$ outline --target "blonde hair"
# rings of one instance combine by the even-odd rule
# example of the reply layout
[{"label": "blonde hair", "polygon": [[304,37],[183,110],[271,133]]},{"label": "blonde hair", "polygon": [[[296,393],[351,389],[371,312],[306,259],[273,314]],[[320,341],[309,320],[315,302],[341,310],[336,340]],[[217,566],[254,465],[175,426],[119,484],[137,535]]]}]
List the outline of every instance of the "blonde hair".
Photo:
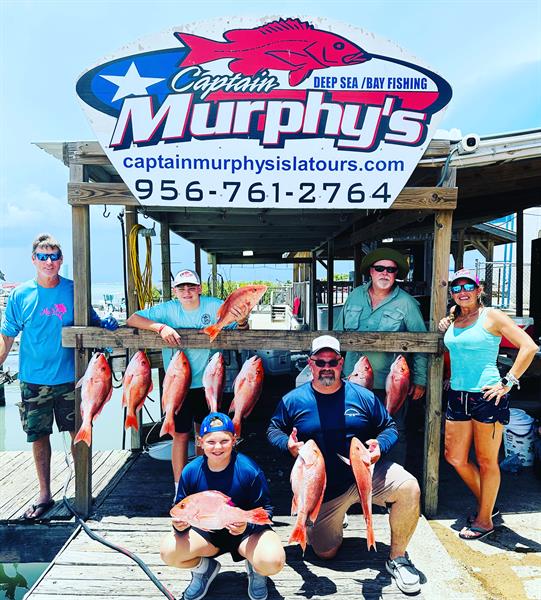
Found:
[{"label": "blonde hair", "polygon": [[38,248],[52,249],[57,248],[62,255],[62,251],[60,243],[51,235],[47,233],[42,233],[37,236],[33,242],[32,249],[32,254],[34,254]]}]

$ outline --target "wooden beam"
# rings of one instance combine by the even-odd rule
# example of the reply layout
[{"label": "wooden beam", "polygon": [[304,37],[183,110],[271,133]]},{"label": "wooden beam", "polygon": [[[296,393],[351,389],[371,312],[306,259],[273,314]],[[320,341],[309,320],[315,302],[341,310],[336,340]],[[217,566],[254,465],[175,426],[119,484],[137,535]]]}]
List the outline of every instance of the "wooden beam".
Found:
[{"label": "wooden beam", "polygon": [[354,246],[366,241],[378,240],[382,238],[387,234],[392,232],[396,233],[399,229],[408,224],[424,218],[427,213],[423,211],[397,212],[390,211],[387,215],[382,212],[380,218],[358,229],[350,235],[346,243],[349,246]]},{"label": "wooden beam", "polygon": [[[178,329],[185,348],[216,348],[233,350],[252,349],[286,349],[302,351],[310,348],[312,339],[318,335],[329,334],[340,340],[343,350],[366,350],[390,352],[413,352],[436,353],[441,352],[442,335],[438,332],[424,333],[400,332],[396,333],[356,332],[261,330],[240,331],[236,330],[223,330],[215,341],[210,343],[207,335],[196,329]],[[150,331],[121,327],[114,332],[95,327],[67,327],[62,330],[63,346],[74,347],[78,344],[85,348],[93,348],[110,347],[114,349],[127,348],[131,350],[142,349],[159,349],[168,347],[159,335]]]},{"label": "wooden beam", "polygon": [[[78,266],[73,269],[74,291],[74,324],[83,327],[88,326],[91,292],[90,287],[90,212],[88,206],[74,207],[72,209],[72,234],[73,264]],[[75,446],[75,498],[76,510],[85,518],[90,514],[92,499],[92,449],[82,442]],[[79,347],[75,353],[75,382],[83,376],[89,361],[89,352]],[[75,389],[75,430],[78,431],[82,423],[80,406],[81,402],[81,387]],[[70,165],[70,181],[84,181],[84,167],[80,165]]]},{"label": "wooden beam", "polygon": [[224,254],[217,254],[217,264],[263,264],[267,263],[280,264],[311,264],[311,258],[297,257],[291,258],[282,258],[281,255],[271,254],[257,255],[252,257],[232,256]]},{"label": "wooden beam", "polygon": [[171,270],[170,247],[170,234],[168,222],[168,215],[165,215],[165,219],[161,221],[160,226],[161,259],[162,281],[162,296],[164,301],[171,300]]}]

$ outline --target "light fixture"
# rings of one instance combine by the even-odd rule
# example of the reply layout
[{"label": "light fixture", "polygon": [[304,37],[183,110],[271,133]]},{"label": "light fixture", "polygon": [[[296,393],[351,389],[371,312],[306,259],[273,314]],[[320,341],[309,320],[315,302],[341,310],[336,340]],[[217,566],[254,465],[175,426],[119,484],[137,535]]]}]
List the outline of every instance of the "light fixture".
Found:
[{"label": "light fixture", "polygon": [[253,250],[243,250],[242,253],[242,255],[247,257],[251,256],[255,255],[254,254]]}]

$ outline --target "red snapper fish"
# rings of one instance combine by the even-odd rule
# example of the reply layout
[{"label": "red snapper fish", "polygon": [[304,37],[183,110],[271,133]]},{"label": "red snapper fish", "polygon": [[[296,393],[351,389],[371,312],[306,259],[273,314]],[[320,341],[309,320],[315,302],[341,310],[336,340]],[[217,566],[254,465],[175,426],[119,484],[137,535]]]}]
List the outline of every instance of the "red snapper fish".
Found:
[{"label": "red snapper fish", "polygon": [[[241,287],[232,292],[218,309],[217,314],[218,319],[217,323],[209,326],[202,330],[209,336],[211,343],[216,338],[222,329],[238,320],[243,320],[247,318],[250,312],[263,296],[267,289],[266,285],[251,285]],[[234,315],[237,311],[241,313],[240,317]]]},{"label": "red snapper fish", "polygon": [[234,412],[233,420],[236,435],[240,436],[241,432],[242,420],[250,415],[261,394],[264,376],[264,371],[261,358],[257,356],[253,356],[244,363],[234,382],[234,396],[229,409],[229,413]]},{"label": "red snapper fish", "polygon": [[191,379],[191,370],[189,362],[186,356],[182,351],[177,351],[173,357],[167,369],[163,383],[162,404],[162,408],[165,415],[163,423],[160,432],[160,437],[166,434],[174,435],[175,430],[174,417],[179,411],[189,390]]},{"label": "red snapper fish", "polygon": [[226,42],[220,42],[191,34],[176,32],[175,36],[190,50],[179,66],[193,66],[221,59],[233,59],[229,64],[229,69],[234,73],[239,73],[246,76],[252,76],[264,70],[280,70],[289,71],[289,86],[296,86],[303,82],[314,70],[359,64],[370,60],[371,56],[356,44],[337,34],[317,29],[311,24],[295,19],[289,18],[268,23],[252,29],[236,29],[225,32],[223,36]]},{"label": "red snapper fish", "polygon": [[408,394],[410,386],[410,371],[406,360],[402,355],[398,355],[392,364],[388,375],[386,379],[386,408],[391,416],[397,412],[402,406]]},{"label": "red snapper fish", "polygon": [[132,426],[137,432],[139,428],[137,414],[141,409],[148,395],[153,389],[151,367],[145,352],[137,351],[130,361],[124,375],[123,382],[122,406],[127,408],[127,414],[125,422],[125,431]]},{"label": "red snapper fish", "polygon": [[376,551],[375,537],[372,518],[372,479],[374,466],[371,462],[369,451],[365,445],[357,438],[353,437],[351,441],[350,449],[349,460],[339,455],[342,460],[351,466],[354,475],[360,498],[363,513],[366,524],[367,545],[369,551],[372,546]]},{"label": "red snapper fish", "polygon": [[304,554],[307,543],[306,524],[308,517],[313,524],[316,520],[320,510],[327,481],[324,458],[317,444],[312,440],[308,440],[300,449],[292,470],[290,478],[293,494],[291,513],[298,516],[295,525],[289,539],[289,543],[300,543]]},{"label": "red snapper fish", "polygon": [[207,365],[203,374],[202,381],[205,391],[205,395],[210,412],[217,412],[221,402],[225,381],[225,368],[223,356],[220,352],[216,352]]},{"label": "red snapper fish", "polygon": [[373,388],[374,378],[372,367],[367,357],[363,355],[356,363],[352,372],[347,379],[372,391]]},{"label": "red snapper fish", "polygon": [[175,520],[188,523],[205,531],[222,529],[228,525],[235,523],[272,524],[265,509],[261,507],[250,510],[244,510],[235,506],[229,497],[219,491],[209,490],[187,496],[171,509],[170,514]]},{"label": "red snapper fish", "polygon": [[81,401],[80,408],[82,420],[81,426],[74,440],[74,444],[83,441],[90,447],[92,439],[92,423],[101,412],[106,402],[111,398],[112,392],[112,377],[111,370],[105,356],[101,353],[95,353],[92,357],[83,376],[76,385],[76,387],[81,387]]}]

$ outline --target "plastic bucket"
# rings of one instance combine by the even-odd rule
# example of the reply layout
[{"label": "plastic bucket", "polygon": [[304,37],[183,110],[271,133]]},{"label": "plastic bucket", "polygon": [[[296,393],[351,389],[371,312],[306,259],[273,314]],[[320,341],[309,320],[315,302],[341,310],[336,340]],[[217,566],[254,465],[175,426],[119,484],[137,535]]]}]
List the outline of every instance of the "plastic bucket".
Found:
[{"label": "plastic bucket", "polygon": [[510,409],[510,422],[506,425],[504,431],[504,441],[505,457],[516,454],[519,458],[523,466],[532,466],[534,458],[534,442],[535,436],[534,419],[523,410],[522,409]]}]

